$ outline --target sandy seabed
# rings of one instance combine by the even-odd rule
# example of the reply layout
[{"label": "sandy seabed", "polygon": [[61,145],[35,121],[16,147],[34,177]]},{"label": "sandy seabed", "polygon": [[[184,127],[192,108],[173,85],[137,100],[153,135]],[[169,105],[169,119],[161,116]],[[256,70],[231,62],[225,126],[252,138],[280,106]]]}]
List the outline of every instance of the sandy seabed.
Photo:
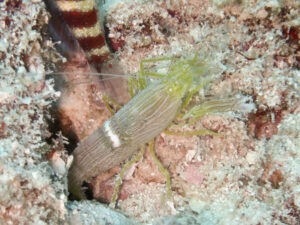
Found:
[{"label": "sandy seabed", "polygon": [[[199,102],[204,95],[225,97],[240,94],[252,96],[257,110],[247,114],[229,113],[210,114],[201,118],[192,126],[187,124],[174,130],[187,131],[204,128],[223,134],[186,137],[169,135],[164,132],[155,139],[156,154],[172,175],[172,200],[165,200],[165,180],[148,153],[127,173],[120,196],[118,212],[96,201],[69,201],[67,197],[67,171],[68,157],[62,148],[63,137],[58,138],[50,144],[44,141],[50,136],[46,120],[51,118],[49,111],[51,104],[65,94],[54,90],[54,81],[44,78],[49,65],[59,63],[62,59],[55,50],[54,45],[46,35],[44,28],[49,18],[43,3],[38,0],[5,0],[0,2],[0,177],[0,224],[252,224],[300,224],[300,116],[299,112],[300,50],[300,6],[298,0],[279,1],[274,0],[262,1],[216,1],[195,0],[185,1],[117,1],[106,8],[105,21],[111,46],[118,50],[114,55],[115,61],[124,73],[130,74],[138,70],[141,59],[163,56],[190,57],[196,53],[206,56],[216,68],[215,80],[199,96]],[[101,198],[111,195],[113,180],[106,180],[106,192],[101,191],[96,177],[93,183],[94,198]],[[79,129],[83,133],[92,132],[91,126],[99,115],[93,111],[83,115],[83,119],[90,115],[88,127]],[[94,93],[96,99],[102,94]],[[92,107],[99,109],[103,104]]]}]

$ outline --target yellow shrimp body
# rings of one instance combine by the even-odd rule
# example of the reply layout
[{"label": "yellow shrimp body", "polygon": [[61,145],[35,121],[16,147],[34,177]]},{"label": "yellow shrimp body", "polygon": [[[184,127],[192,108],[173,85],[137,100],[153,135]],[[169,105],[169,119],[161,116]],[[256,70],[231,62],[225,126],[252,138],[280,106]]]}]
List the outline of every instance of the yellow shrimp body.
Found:
[{"label": "yellow shrimp body", "polygon": [[202,76],[206,73],[205,64],[196,57],[191,59],[176,60],[171,63],[168,74],[162,78],[154,82],[140,92],[134,97],[112,117],[108,120],[98,129],[92,134],[82,141],[74,151],[74,161],[69,171],[68,180],[69,178],[69,190],[76,198],[86,198],[81,188],[83,182],[89,180],[98,174],[118,165],[134,153],[144,144],[151,140],[169,126],[176,116],[187,95],[194,85],[195,77]]}]

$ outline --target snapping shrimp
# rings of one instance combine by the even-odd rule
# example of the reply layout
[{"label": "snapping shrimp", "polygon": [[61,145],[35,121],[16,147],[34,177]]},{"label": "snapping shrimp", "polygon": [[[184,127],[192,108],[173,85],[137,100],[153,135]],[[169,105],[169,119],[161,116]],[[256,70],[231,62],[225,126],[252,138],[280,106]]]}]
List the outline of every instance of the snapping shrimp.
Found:
[{"label": "snapping shrimp", "polygon": [[[151,59],[147,62],[153,62],[161,60],[169,60],[171,61],[167,74],[150,73],[153,76],[159,76],[160,78],[154,81],[147,86],[136,95],[123,107],[92,134],[83,140],[73,152],[74,160],[68,175],[69,185],[69,190],[77,199],[85,199],[86,197],[82,186],[83,182],[89,182],[93,177],[118,165],[131,156],[142,146],[153,139],[170,125],[180,111],[182,107],[186,106],[194,94],[206,85],[212,79],[211,70],[209,63],[198,56],[187,59]],[[242,102],[240,98],[233,98],[221,102],[215,101],[206,103],[200,114],[206,111],[218,111],[218,107],[222,111],[231,110]],[[144,67],[145,59],[141,64],[141,70],[142,76],[146,74]],[[197,116],[194,112],[193,117]],[[198,110],[193,109],[193,112]]]}]

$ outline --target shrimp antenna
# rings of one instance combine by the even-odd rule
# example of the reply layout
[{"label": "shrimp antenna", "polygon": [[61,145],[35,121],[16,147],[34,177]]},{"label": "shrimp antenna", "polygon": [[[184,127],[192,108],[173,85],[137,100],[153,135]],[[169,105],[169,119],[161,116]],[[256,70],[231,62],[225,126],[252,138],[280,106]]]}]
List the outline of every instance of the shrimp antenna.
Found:
[{"label": "shrimp antenna", "polygon": [[102,76],[107,78],[102,78],[102,80],[112,79],[117,78],[127,78],[133,75],[123,74],[119,74],[107,73],[89,72],[47,72],[46,75],[50,76],[54,75],[58,76],[63,75],[72,75],[70,74],[77,75],[85,75],[85,76],[89,75],[93,76],[97,76],[101,77]]}]

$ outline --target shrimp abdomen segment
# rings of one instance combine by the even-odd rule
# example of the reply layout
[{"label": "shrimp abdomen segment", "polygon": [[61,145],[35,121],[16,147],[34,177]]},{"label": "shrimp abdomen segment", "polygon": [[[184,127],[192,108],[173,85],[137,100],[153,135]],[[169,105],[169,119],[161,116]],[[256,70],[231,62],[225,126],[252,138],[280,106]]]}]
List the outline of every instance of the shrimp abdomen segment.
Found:
[{"label": "shrimp abdomen segment", "polygon": [[151,140],[169,125],[175,117],[182,103],[182,94],[174,93],[169,88],[170,81],[166,82],[156,82],[150,85],[133,98],[100,128],[81,142],[79,146],[74,151],[74,161],[69,171],[69,190],[76,198],[86,198],[81,189],[82,183],[89,180],[98,174],[118,165],[137,151],[139,147]]}]

